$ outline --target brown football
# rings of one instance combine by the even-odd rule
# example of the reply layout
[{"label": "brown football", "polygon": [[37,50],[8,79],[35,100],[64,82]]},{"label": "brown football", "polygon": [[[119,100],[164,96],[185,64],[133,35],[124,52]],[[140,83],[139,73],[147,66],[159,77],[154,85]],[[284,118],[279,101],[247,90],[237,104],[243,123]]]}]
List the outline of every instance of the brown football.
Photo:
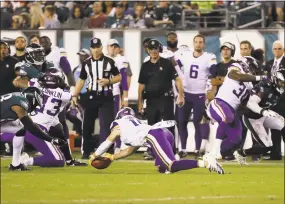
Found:
[{"label": "brown football", "polygon": [[105,157],[101,157],[101,156],[93,160],[91,164],[94,168],[99,169],[104,169],[108,167],[112,162],[109,158]]}]

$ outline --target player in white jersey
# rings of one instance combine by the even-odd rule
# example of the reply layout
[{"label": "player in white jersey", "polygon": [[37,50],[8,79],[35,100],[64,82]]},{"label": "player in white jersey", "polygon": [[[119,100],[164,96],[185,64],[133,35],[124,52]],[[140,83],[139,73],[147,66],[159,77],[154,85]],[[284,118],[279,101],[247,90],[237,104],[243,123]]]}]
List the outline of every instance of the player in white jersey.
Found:
[{"label": "player in white jersey", "polygon": [[155,158],[155,165],[160,173],[173,173],[178,171],[201,167],[205,167],[211,170],[215,171],[220,174],[224,174],[224,170],[216,161],[213,157],[209,155],[205,155],[202,160],[176,160],[172,149],[174,144],[173,137],[172,133],[166,128],[174,125],[176,123],[173,121],[163,121],[153,126],[148,125],[143,123],[135,117],[135,113],[132,109],[127,107],[119,111],[115,119],[116,119],[111,125],[111,133],[105,141],[100,145],[96,151],[90,158],[90,163],[99,156],[103,155],[119,136],[121,140],[129,147],[113,155],[107,154],[104,155],[112,160],[112,161],[127,157],[133,153],[141,147],[147,147],[151,148]]},{"label": "player in white jersey", "polygon": [[[59,113],[65,108],[67,104],[71,101],[72,95],[69,90],[64,81],[64,76],[62,72],[58,69],[54,68],[50,68],[41,78],[37,79],[31,79],[29,82],[29,86],[36,87],[42,90],[43,94],[43,106],[37,109],[36,114],[31,116],[32,120],[36,123],[43,129],[50,134],[61,138],[65,137],[63,129],[58,117]],[[43,156],[38,157],[34,158],[30,158],[27,154],[23,154],[21,159],[23,164],[28,166],[32,165],[36,166],[49,167],[63,167],[66,161],[67,166],[74,165],[86,165],[85,163],[81,163],[72,159],[71,154],[62,154],[63,151],[69,151],[68,144],[64,145],[59,149],[54,146],[50,143],[39,140],[34,136],[27,132],[27,142],[31,144],[35,147],[37,151],[41,152]]]},{"label": "player in white jersey", "polygon": [[[123,107],[127,107],[128,105],[128,92],[129,88],[128,81],[128,77],[131,77],[132,74],[130,70],[130,65],[127,59],[123,56],[119,54],[120,48],[118,41],[115,39],[110,39],[107,44],[108,57],[109,55],[115,61],[116,65],[119,70],[122,77],[122,78],[121,82],[120,82],[113,84],[114,107],[114,115],[116,115],[122,106]],[[120,151],[119,150],[121,146],[121,142],[119,139],[116,143],[116,151]],[[123,93],[121,98],[121,88]]]},{"label": "player in white jersey", "polygon": [[183,82],[185,98],[185,103],[183,107],[177,107],[176,111],[177,119],[178,129],[180,137],[182,149],[182,156],[186,154],[186,146],[188,135],[188,131],[187,126],[192,109],[193,111],[193,121],[195,129],[195,153],[198,153],[200,149],[205,149],[206,143],[208,139],[209,133],[209,124],[208,122],[201,124],[205,108],[206,96],[206,85],[211,72],[214,68],[216,64],[216,56],[211,53],[204,52],[205,39],[202,35],[198,35],[193,38],[194,46],[194,52],[189,50],[185,51],[181,54],[180,58],[177,63],[182,67],[183,75]]},{"label": "player in white jersey", "polygon": [[[52,44],[48,36],[41,36],[40,39],[40,43],[41,45],[44,49],[46,57],[46,59],[52,61],[55,67],[60,68],[66,76],[67,78],[68,84],[70,87],[71,92],[73,92],[75,84],[75,82],[73,74],[71,69],[70,64],[67,58],[67,54],[65,50],[56,46],[52,46]],[[65,109],[60,112],[59,117],[60,123],[62,124],[66,140],[68,140],[69,136],[69,130],[66,121],[66,109]],[[71,157],[71,155],[67,155],[71,152],[70,150],[63,153],[67,157]],[[73,160],[75,166],[76,165],[81,165],[79,161]]]},{"label": "player in white jersey", "polygon": [[[58,69],[54,68],[50,68],[42,77],[38,79],[34,78],[29,81],[29,86],[39,88],[43,93],[43,105],[36,110],[36,114],[31,115],[32,120],[37,124],[44,130],[52,135],[52,127],[56,131],[56,135],[59,137],[64,138],[63,130],[58,118],[58,115],[71,100],[72,96],[68,88],[65,90],[64,76],[62,72]],[[34,158],[30,157],[25,152],[21,157],[21,162],[26,166],[30,166],[32,165],[36,166],[49,167],[63,167],[65,163],[65,159],[60,149],[56,147],[49,142],[41,140],[34,136],[29,132],[26,133],[25,141],[33,145],[37,151],[41,152],[42,156]]]},{"label": "player in white jersey", "polygon": [[255,76],[250,73],[254,73],[253,70],[257,70],[259,65],[256,60],[252,57],[247,57],[241,58],[235,63],[229,66],[228,72],[223,83],[214,99],[210,102],[207,108],[207,115],[212,119],[220,123],[217,129],[215,143],[213,152],[219,159],[223,153],[229,150],[233,150],[238,147],[241,141],[242,133],[242,128],[241,124],[237,110],[241,104],[243,102],[247,100],[249,95],[249,92],[253,87],[251,82],[255,81],[259,81],[267,78],[267,76]]},{"label": "player in white jersey", "polygon": [[46,60],[49,61],[53,62],[54,66],[62,69],[62,70],[67,77],[67,80],[70,87],[75,86],[75,83],[71,68],[70,64],[67,58],[67,54],[64,48],[60,48],[56,46],[52,46],[52,44],[48,36],[43,36],[41,37],[40,38],[40,44],[44,49],[46,57]]}]

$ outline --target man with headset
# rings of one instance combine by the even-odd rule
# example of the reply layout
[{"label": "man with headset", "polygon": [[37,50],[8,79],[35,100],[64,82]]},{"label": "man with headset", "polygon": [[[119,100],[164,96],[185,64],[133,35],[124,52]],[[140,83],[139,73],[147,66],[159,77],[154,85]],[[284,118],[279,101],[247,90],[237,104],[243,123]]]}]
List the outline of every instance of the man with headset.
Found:
[{"label": "man with headset", "polygon": [[[173,102],[174,96],[172,88],[172,80],[174,80],[178,90],[177,105],[182,106],[184,103],[184,93],[183,89],[182,82],[170,60],[160,57],[159,53],[162,49],[162,45],[159,41],[155,39],[151,39],[147,44],[148,52],[150,56],[150,59],[142,64],[139,76],[138,101],[138,111],[142,113],[143,107],[143,92],[145,91],[146,95],[147,105],[146,112],[148,124],[152,125],[162,120],[174,120],[174,104]],[[174,128],[169,130],[174,133]]]}]

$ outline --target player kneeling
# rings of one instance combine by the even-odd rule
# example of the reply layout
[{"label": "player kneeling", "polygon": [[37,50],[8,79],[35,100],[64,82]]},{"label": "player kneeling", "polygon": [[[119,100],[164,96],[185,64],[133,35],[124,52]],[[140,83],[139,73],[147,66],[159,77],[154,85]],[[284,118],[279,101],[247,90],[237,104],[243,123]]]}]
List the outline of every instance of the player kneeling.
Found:
[{"label": "player kneeling", "polygon": [[173,152],[174,138],[171,132],[166,128],[174,125],[175,121],[163,121],[152,126],[143,123],[135,117],[134,111],[131,108],[127,107],[120,110],[117,114],[116,119],[111,125],[111,133],[106,140],[98,148],[94,154],[90,156],[89,162],[91,163],[98,158],[108,150],[118,137],[120,137],[121,141],[129,147],[113,155],[107,154],[102,156],[108,157],[111,161],[120,159],[129,156],[141,147],[150,147],[155,157],[155,166],[157,166],[160,173],[173,173],[178,171],[201,167],[207,167],[210,171],[214,171],[220,174],[224,174],[224,170],[211,155],[208,154],[204,155],[203,160],[176,160]]},{"label": "player kneeling", "polygon": [[[54,136],[64,139],[64,135],[63,128],[59,120],[58,115],[65,107],[71,100],[72,95],[69,90],[64,81],[64,76],[60,69],[52,67],[54,68],[49,68],[47,72],[45,72],[43,76],[38,79],[34,78],[29,81],[29,86],[36,87],[42,89],[43,93],[43,106],[37,109],[35,115],[31,116],[32,120],[36,123],[46,132]],[[48,142],[37,139],[33,134],[27,132],[25,136],[25,141],[33,145],[38,152],[41,152],[42,156],[36,157],[35,158],[29,157],[29,155],[25,153],[21,156],[21,161],[24,165],[28,166],[55,167],[63,167],[65,164],[65,160],[72,160],[64,157],[61,150],[63,148],[68,148],[68,144],[64,145],[60,148],[57,147]]]}]

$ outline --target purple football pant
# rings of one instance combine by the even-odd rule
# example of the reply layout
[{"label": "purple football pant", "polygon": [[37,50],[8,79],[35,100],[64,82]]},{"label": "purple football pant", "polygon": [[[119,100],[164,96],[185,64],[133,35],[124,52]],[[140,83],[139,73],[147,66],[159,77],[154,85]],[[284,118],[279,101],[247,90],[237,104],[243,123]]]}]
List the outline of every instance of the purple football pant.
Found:
[{"label": "purple football pant", "polygon": [[223,140],[222,144],[221,145],[221,153],[223,153],[231,149],[233,149],[238,145],[239,145],[242,139],[242,126],[239,117],[236,113],[236,112],[231,106],[221,99],[216,98],[210,102],[209,107],[209,112],[211,116],[214,120],[218,122],[218,126],[216,134],[216,138],[219,139]]},{"label": "purple football pant", "polygon": [[205,94],[195,94],[185,93],[185,102],[184,106],[180,107],[176,106],[176,118],[179,136],[180,136],[181,144],[182,149],[186,149],[187,140],[188,136],[188,131],[187,127],[192,109],[193,109],[193,121],[195,129],[195,149],[198,150],[200,149],[202,139],[208,139],[209,135],[210,128],[208,123],[204,124],[200,124],[201,120],[202,120],[205,109],[205,102],[206,98]]},{"label": "purple football pant", "polygon": [[[114,98],[114,115],[115,117],[120,109],[120,95],[115,95]],[[121,141],[119,137],[116,141],[116,148],[120,148],[121,146]]]},{"label": "purple football pant", "polygon": [[159,173],[163,173],[167,170],[171,171],[172,172],[177,172],[177,171],[190,169],[199,167],[198,166],[198,164],[196,160],[176,160],[173,152],[174,138],[174,137],[170,131],[166,128],[158,128],[160,129],[156,129],[150,130],[148,135],[146,138],[147,143],[151,148],[153,154],[155,158],[155,165],[160,167],[159,168]]},{"label": "purple football pant", "polygon": [[[26,131],[25,138],[25,142],[27,142],[32,145],[37,151],[42,153],[43,155],[44,156],[35,157],[34,160],[34,166],[48,167],[63,167],[65,163],[65,160],[63,155],[58,147],[48,142],[36,137],[33,135],[28,131]],[[1,141],[4,142],[12,142],[14,135],[14,134],[7,133],[3,133],[1,136]],[[40,128],[44,129],[43,127]]]}]

